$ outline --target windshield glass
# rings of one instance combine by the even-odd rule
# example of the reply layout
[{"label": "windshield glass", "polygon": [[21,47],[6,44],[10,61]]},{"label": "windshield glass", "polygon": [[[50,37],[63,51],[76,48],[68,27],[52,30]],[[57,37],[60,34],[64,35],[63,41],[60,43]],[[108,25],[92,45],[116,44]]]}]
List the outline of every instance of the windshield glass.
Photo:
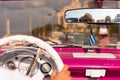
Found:
[{"label": "windshield glass", "polygon": [[[6,37],[7,36],[20,34],[27,35],[31,35],[37,37],[46,41],[49,41],[50,44],[61,44],[79,46],[84,46],[82,45],[90,46],[89,40],[91,32],[91,27],[92,29],[93,34],[94,33],[96,40],[94,45],[91,46],[104,47],[109,47],[107,46],[112,45],[112,47],[116,47],[117,43],[120,38],[120,31],[119,24],[105,25],[86,24],[84,23],[69,23],[65,22],[64,17],[64,12],[69,9],[88,8],[97,8],[98,6],[95,0],[31,0],[29,1],[0,1],[0,38]],[[102,6],[104,8],[119,8],[120,6],[120,1],[103,1]],[[102,37],[107,36],[103,34],[105,30],[108,37],[109,37],[109,41],[102,46],[101,46],[102,42],[107,41],[107,39],[102,40],[100,41],[101,36],[100,38],[99,34],[101,35],[102,33]],[[116,19],[119,21],[119,14]],[[105,26],[107,27],[107,30],[104,29],[106,29]],[[100,32],[101,29],[102,32]],[[102,29],[101,27],[102,25]]]}]

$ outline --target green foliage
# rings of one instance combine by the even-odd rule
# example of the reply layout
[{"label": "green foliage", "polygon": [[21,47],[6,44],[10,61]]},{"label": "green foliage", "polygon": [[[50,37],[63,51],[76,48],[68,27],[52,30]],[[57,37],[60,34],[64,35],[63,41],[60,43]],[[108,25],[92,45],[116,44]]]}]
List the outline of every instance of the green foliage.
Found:
[{"label": "green foliage", "polygon": [[57,31],[61,31],[64,30],[64,26],[60,25],[57,25],[55,26]]},{"label": "green foliage", "polygon": [[95,35],[98,35],[98,31],[99,31],[97,26],[93,25],[88,25],[87,30],[87,34],[90,34],[90,27],[92,27],[92,30]]},{"label": "green foliage", "polygon": [[[108,29],[109,29],[109,34],[118,33],[118,24],[111,24]],[[98,33],[99,31],[97,26],[92,25],[92,28],[95,35],[98,35]],[[87,29],[88,29],[88,31],[90,30],[90,24]],[[89,32],[88,33],[89,33]]]},{"label": "green foliage", "polygon": [[109,32],[110,34],[117,33],[118,33],[118,24],[112,24],[110,27]]},{"label": "green foliage", "polygon": [[46,25],[37,27],[33,29],[32,30],[32,35],[35,36],[43,36],[43,33],[45,33],[45,37],[46,36],[51,33],[53,27],[53,32],[55,30],[60,31],[64,29],[65,28],[61,25],[57,25],[47,24]]},{"label": "green foliage", "polygon": [[51,24],[47,24],[47,25],[37,27],[32,29],[32,35],[35,36],[42,36],[43,34],[44,32],[46,36],[46,33],[49,33],[50,32],[52,28],[51,29],[52,25]]}]

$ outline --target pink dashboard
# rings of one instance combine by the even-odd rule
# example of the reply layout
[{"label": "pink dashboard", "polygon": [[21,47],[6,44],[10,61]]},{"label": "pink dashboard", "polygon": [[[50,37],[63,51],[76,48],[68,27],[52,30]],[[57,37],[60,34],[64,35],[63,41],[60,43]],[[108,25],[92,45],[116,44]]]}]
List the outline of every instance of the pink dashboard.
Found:
[{"label": "pink dashboard", "polygon": [[[55,49],[60,55],[65,65],[66,64],[71,68],[69,68],[71,72],[71,76],[73,77],[73,80],[120,80],[120,49],[100,48],[95,48],[92,53],[88,53],[88,49],[84,48],[55,48]],[[93,54],[92,56],[90,55]],[[76,54],[78,55],[75,55]]]}]

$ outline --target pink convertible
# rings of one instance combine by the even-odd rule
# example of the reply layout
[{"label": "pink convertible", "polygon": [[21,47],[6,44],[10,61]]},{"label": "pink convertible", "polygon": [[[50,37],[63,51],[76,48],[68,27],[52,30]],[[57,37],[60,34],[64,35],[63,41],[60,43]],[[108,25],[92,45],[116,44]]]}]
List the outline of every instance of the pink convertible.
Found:
[{"label": "pink convertible", "polygon": [[[58,31],[55,31],[53,35],[54,27],[54,23],[53,25],[54,20],[52,21],[51,17],[54,18],[56,17],[50,11],[52,10],[48,8],[46,9],[49,10],[45,15],[44,10],[40,9],[40,10],[34,8],[26,9],[25,7],[21,17],[21,9],[16,11],[12,10],[15,14],[22,18],[24,18],[20,20],[16,20],[17,17],[15,17],[12,12],[6,10],[8,9],[2,6],[5,10],[5,15],[5,19],[10,18],[12,19],[6,21],[8,34],[6,35],[10,35],[10,21],[12,22],[11,25],[14,26],[12,23],[18,24],[17,23],[13,21],[18,21],[20,25],[15,25],[15,31],[21,27],[23,31],[24,31],[22,27],[23,22],[28,19],[26,15],[29,15],[29,22],[30,26],[30,34],[35,31],[34,36],[40,37],[42,35],[43,38],[49,37],[49,41],[50,40],[50,38],[52,43],[57,45],[56,47],[48,44],[44,41],[41,39],[32,36],[22,35],[14,35],[0,39],[0,61],[0,66],[5,68],[6,69],[14,71],[28,76],[34,80],[50,80],[50,76],[54,69],[55,71],[60,72],[64,65],[66,63],[69,67],[70,73],[71,71],[72,80],[120,80],[120,49],[112,48],[105,48],[105,44],[106,45],[110,43],[110,42],[106,40],[109,40],[108,32],[108,27],[112,24],[116,24],[120,23],[120,9],[106,9],[102,8],[102,1],[106,1],[104,0],[94,0],[92,1],[97,1],[96,4],[92,4],[98,6],[98,8],[94,9],[88,8],[90,9],[79,8],[81,9],[72,9],[65,11],[65,14],[60,14],[58,19],[62,25],[64,24],[64,29],[61,28],[62,26],[58,27],[62,30]],[[33,26],[32,21],[37,21],[37,17],[39,18],[37,23],[39,23],[40,20],[43,24],[35,25],[38,26],[42,25],[46,22],[52,22],[52,29],[47,30],[47,27],[40,28],[42,27],[42,26],[31,30]],[[93,47],[98,40],[102,46],[104,46],[104,48],[102,47]],[[79,1],[83,2],[81,1],[89,1],[90,0],[72,0],[75,4]],[[87,42],[87,47],[85,48],[81,46]],[[63,11],[60,10],[56,10],[52,12],[56,14],[56,11],[61,12]],[[37,15],[32,13],[40,13],[43,12],[43,16],[42,14]],[[99,33],[97,30],[93,31],[91,30],[93,29],[99,29]],[[100,38],[99,40],[96,38],[99,34]],[[8,15],[10,12],[14,17]],[[84,5],[92,6],[87,2],[88,3]],[[56,26],[60,26],[59,25],[55,25],[55,30],[57,30]],[[1,73],[5,76],[4,79],[6,76],[6,74]],[[25,11],[28,14],[23,14]],[[24,7],[23,3],[22,5],[22,9]],[[32,4],[26,4],[29,6]],[[44,17],[44,18],[40,17],[40,15]],[[25,19],[24,20],[25,15],[27,19]],[[72,4],[73,8],[75,5]],[[50,21],[43,21],[45,20],[49,20]],[[93,32],[97,31],[96,34]],[[85,23],[83,24],[78,24],[80,23]],[[26,26],[26,23],[23,24]],[[41,3],[45,3],[47,2],[43,2]],[[67,8],[69,7],[65,7],[65,9]],[[17,11],[18,13],[17,15],[16,13]],[[48,24],[48,28],[50,28],[49,26]],[[119,28],[115,28],[115,30],[117,29]],[[119,6],[119,2],[118,5],[116,6]],[[109,3],[110,0],[108,0]],[[85,24],[86,28],[84,26]],[[2,48],[3,48],[4,46],[4,50]],[[6,4],[1,4],[4,5]],[[12,8],[11,6],[10,9]],[[5,22],[0,22],[3,23]]]},{"label": "pink convertible", "polygon": [[[71,71],[71,75],[73,79],[71,80],[120,80],[120,73],[119,75],[120,69],[120,49],[106,48],[95,48],[92,50],[90,50],[86,48],[77,48],[73,47],[75,48],[59,47],[55,47],[57,48],[54,48],[60,56],[64,64],[66,64],[70,67],[69,70]],[[2,51],[0,52],[2,56],[2,53],[5,51]],[[23,66],[21,67],[25,67],[27,66]],[[21,68],[20,71],[21,73]],[[23,71],[22,73],[24,73]]]}]

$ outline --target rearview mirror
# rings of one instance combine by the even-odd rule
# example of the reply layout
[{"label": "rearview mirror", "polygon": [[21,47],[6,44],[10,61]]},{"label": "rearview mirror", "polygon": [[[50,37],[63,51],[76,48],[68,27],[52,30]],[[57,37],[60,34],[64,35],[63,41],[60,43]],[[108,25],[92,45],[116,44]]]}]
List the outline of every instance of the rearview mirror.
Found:
[{"label": "rearview mirror", "polygon": [[66,22],[71,23],[120,23],[120,9],[70,9],[72,10],[67,10],[65,13],[65,18]]}]

